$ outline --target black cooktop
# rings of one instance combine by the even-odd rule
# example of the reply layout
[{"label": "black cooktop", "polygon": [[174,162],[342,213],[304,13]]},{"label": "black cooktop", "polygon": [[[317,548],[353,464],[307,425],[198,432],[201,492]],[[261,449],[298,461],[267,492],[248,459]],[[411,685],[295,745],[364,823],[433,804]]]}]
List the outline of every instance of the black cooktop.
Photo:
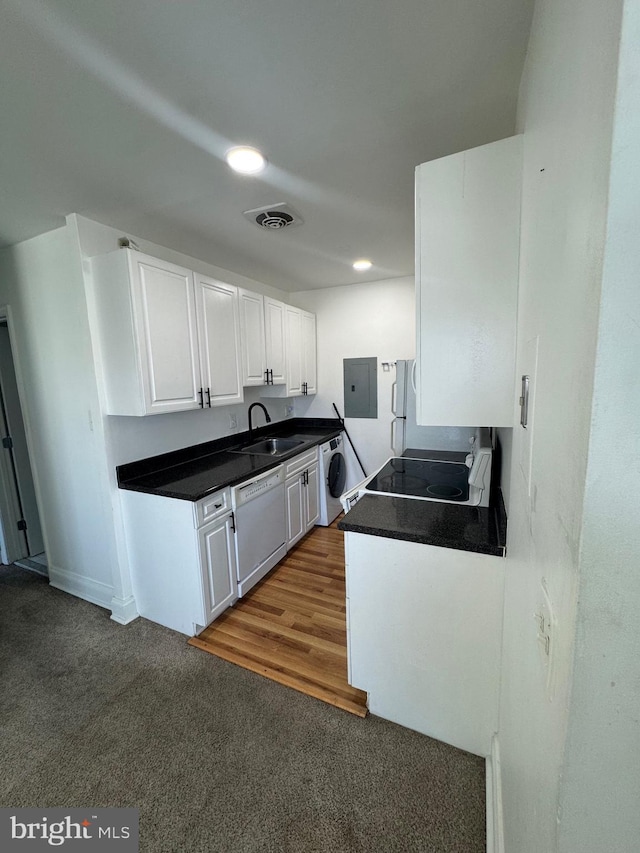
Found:
[{"label": "black cooktop", "polygon": [[368,491],[383,494],[458,502],[464,502],[469,500],[468,467],[461,463],[403,458],[392,458],[371,479],[364,488]]}]

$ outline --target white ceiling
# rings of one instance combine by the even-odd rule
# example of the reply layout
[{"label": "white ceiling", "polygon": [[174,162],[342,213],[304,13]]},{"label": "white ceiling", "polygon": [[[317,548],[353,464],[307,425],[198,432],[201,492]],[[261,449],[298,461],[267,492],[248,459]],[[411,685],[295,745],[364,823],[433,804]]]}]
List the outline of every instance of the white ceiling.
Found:
[{"label": "white ceiling", "polygon": [[[73,0],[0,0],[0,150],[0,242],[11,244],[62,225],[66,213],[78,213],[289,291],[346,284],[413,274],[413,174],[416,164],[513,134],[520,76],[527,44],[533,0],[173,0],[108,0],[102,3]],[[264,231],[242,218],[243,210],[286,201],[306,220],[301,227]],[[259,146],[269,159],[269,168],[257,179],[231,174],[222,157],[232,144]],[[370,273],[355,274],[350,262],[364,255],[375,262]]]}]

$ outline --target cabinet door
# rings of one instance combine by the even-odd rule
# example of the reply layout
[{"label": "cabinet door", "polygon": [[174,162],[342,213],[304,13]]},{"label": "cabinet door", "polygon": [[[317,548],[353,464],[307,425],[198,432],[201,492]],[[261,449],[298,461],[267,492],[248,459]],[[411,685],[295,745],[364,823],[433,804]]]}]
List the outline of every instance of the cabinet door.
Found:
[{"label": "cabinet door", "polygon": [[199,407],[200,379],[193,277],[189,270],[134,252],[129,252],[129,265],[134,311],[134,319],[140,363],[145,413],[161,413]]},{"label": "cabinet door", "polygon": [[303,496],[302,475],[300,474],[285,481],[285,489],[287,550],[306,532],[303,511],[304,513]]},{"label": "cabinet door", "polygon": [[319,517],[319,471],[318,464],[316,463],[307,469],[307,481],[304,488],[305,518],[305,529],[308,530],[316,523]]},{"label": "cabinet door", "polygon": [[243,398],[238,301],[237,289],[231,285],[197,275],[196,280],[196,291],[202,384],[204,389],[204,403],[213,406],[241,403]]},{"label": "cabinet door", "polygon": [[302,395],[302,384],[304,380],[302,374],[302,311],[292,306],[286,306],[286,326],[287,338],[286,342],[287,362],[287,396]]},{"label": "cabinet door", "polygon": [[316,350],[316,320],[315,315],[307,312],[302,312],[302,381],[307,383],[306,388],[306,394],[313,394],[317,393],[317,373]]},{"label": "cabinet door", "polygon": [[239,292],[240,308],[240,321],[242,350],[243,386],[264,385],[266,365],[265,360],[264,311],[263,296],[240,288]]},{"label": "cabinet door", "polygon": [[285,304],[264,296],[265,349],[265,355],[266,369],[271,371],[272,384],[281,385],[286,384],[285,334]]},{"label": "cabinet door", "polygon": [[237,585],[232,515],[228,514],[224,519],[214,521],[198,531],[203,590],[204,618],[203,626],[208,624],[220,615],[237,597]]},{"label": "cabinet door", "polygon": [[513,426],[513,417],[521,175],[521,137],[514,137],[424,164],[416,169],[416,242],[417,344],[417,422],[424,425]]}]

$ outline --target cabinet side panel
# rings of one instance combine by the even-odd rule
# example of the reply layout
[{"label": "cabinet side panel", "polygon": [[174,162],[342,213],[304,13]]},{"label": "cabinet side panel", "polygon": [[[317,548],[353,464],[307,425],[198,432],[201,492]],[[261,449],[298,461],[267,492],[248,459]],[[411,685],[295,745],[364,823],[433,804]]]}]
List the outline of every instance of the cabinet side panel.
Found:
[{"label": "cabinet side panel", "polygon": [[133,323],[132,304],[126,253],[125,251],[93,258],[91,264],[91,280],[89,286],[92,292],[95,311],[94,321],[99,341],[94,349],[98,363],[98,373],[103,385],[107,414],[120,415],[144,415],[140,364]]},{"label": "cabinet side panel", "polygon": [[199,557],[197,532],[194,528],[193,503],[131,491],[121,490],[127,545],[131,568],[132,584],[138,612],[144,617],[172,629],[191,636],[194,630],[194,624],[204,624],[205,620]]}]

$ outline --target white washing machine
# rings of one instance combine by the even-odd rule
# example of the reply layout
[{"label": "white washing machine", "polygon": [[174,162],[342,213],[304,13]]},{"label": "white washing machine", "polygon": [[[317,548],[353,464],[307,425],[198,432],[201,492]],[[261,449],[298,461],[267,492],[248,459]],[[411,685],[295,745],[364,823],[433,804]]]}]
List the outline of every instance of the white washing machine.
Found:
[{"label": "white washing machine", "polygon": [[342,510],[340,497],[344,490],[346,479],[346,462],[343,452],[343,436],[339,435],[319,447],[320,510],[319,525],[329,526]]}]

